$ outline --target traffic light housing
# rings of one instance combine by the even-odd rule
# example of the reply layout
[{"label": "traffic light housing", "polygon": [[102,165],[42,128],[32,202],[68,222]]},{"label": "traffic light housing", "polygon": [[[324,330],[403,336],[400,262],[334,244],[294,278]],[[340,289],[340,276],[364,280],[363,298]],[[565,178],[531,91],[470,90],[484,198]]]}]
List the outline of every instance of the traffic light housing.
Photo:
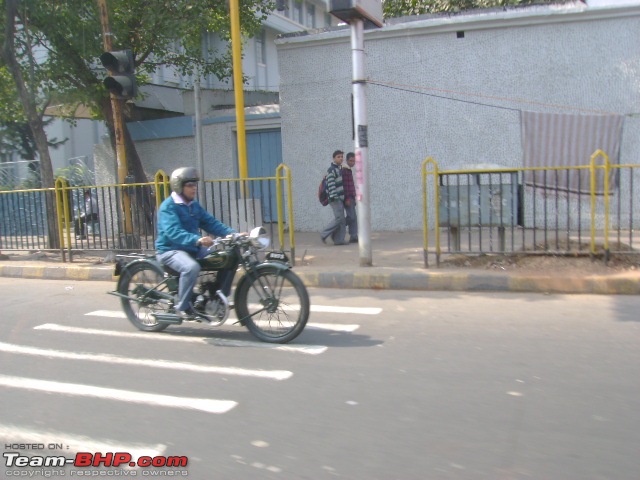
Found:
[{"label": "traffic light housing", "polygon": [[124,98],[134,98],[137,94],[137,85],[135,75],[134,60],[132,50],[121,50],[123,51],[105,52],[100,56],[100,60],[105,68],[112,74],[106,77],[103,82],[108,91]]}]

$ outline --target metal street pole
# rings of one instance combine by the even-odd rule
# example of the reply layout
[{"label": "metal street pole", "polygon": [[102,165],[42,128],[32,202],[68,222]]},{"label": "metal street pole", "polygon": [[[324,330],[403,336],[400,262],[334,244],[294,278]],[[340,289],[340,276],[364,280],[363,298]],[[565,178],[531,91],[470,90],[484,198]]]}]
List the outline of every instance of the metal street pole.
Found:
[{"label": "metal street pole", "polygon": [[[204,181],[204,169],[203,146],[202,132],[201,109],[201,98],[200,81],[198,77],[194,83],[195,132],[196,146],[196,153],[199,172],[201,180]],[[198,190],[198,194],[203,205],[206,204],[206,189],[203,183],[203,188]]]},{"label": "metal street pole", "polygon": [[360,262],[360,266],[372,266],[371,228],[369,186],[368,143],[366,100],[364,66],[364,21],[358,17],[350,21],[351,31],[352,61],[353,66],[352,89],[354,101],[354,121],[355,143],[356,173],[358,236]]},{"label": "metal street pole", "polygon": [[[239,177],[245,180],[248,176],[244,107],[243,86],[242,61],[241,39],[240,28],[240,20],[238,0],[229,0],[230,12],[232,52],[234,91],[236,110],[237,138]],[[242,192],[245,193],[244,182]]]},{"label": "metal street pole", "polygon": [[[124,135],[123,105],[124,101],[115,94],[111,92],[110,96],[113,113],[115,140],[116,148],[117,180],[120,185],[125,184],[128,173]],[[97,0],[100,15],[103,37],[103,47],[105,52],[110,52],[112,49],[112,33],[110,27],[106,0]],[[133,230],[132,224],[130,199],[127,190],[123,188],[122,203],[122,207],[124,215],[124,221],[125,243],[128,247]]]}]

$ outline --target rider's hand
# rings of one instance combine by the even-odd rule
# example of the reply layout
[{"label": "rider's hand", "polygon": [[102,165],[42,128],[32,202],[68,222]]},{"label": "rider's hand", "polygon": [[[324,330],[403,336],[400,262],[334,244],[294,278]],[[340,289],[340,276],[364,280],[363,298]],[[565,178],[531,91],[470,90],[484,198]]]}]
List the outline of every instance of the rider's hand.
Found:
[{"label": "rider's hand", "polygon": [[212,238],[208,236],[204,236],[200,238],[197,243],[202,246],[204,247],[208,247],[212,246],[214,242]]}]

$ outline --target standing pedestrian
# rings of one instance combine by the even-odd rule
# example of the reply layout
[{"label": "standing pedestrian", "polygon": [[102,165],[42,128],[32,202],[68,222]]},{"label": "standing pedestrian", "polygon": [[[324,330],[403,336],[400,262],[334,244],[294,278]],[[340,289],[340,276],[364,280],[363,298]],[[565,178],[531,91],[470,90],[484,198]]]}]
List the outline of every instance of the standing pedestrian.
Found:
[{"label": "standing pedestrian", "polygon": [[82,240],[86,238],[85,234],[87,229],[86,226],[88,224],[92,225],[98,221],[98,205],[96,199],[93,197],[90,189],[85,189],[83,193],[84,199],[84,206],[79,206],[80,210],[78,215],[74,222],[76,238]]},{"label": "standing pedestrian", "polygon": [[346,154],[346,160],[347,166],[343,166],[342,170],[344,193],[344,200],[346,219],[346,225],[349,235],[349,243],[358,243],[358,231],[356,207],[356,192],[355,183],[353,177],[353,169],[355,165],[355,155],[352,151]]},{"label": "standing pedestrian", "polygon": [[328,169],[326,177],[327,181],[327,189],[329,200],[329,205],[331,206],[334,217],[332,221],[321,233],[321,241],[326,244],[327,237],[331,236],[335,245],[344,245],[346,230],[345,226],[344,193],[342,171],[342,165],[344,158],[344,152],[340,150],[336,150],[333,154],[333,161]]}]

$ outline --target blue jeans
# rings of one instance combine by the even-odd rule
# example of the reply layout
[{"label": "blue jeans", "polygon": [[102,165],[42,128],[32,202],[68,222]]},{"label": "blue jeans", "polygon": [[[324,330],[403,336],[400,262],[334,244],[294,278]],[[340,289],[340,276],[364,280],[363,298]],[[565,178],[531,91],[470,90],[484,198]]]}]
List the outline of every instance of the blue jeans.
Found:
[{"label": "blue jeans", "polygon": [[[156,255],[159,262],[167,266],[180,273],[178,295],[178,301],[175,306],[176,310],[187,311],[192,308],[192,302],[193,290],[197,282],[199,274],[201,269],[199,264],[189,253],[179,250],[172,250]],[[231,269],[219,271],[217,275],[217,281],[219,288],[225,296],[229,297],[235,272],[237,265]],[[206,252],[206,248],[200,250]]]},{"label": "blue jeans", "polygon": [[192,308],[191,298],[193,290],[196,284],[200,271],[200,266],[196,260],[187,252],[178,250],[172,250],[157,255],[157,259],[163,264],[180,273],[179,281],[178,300],[175,306],[176,310],[187,311]]}]

